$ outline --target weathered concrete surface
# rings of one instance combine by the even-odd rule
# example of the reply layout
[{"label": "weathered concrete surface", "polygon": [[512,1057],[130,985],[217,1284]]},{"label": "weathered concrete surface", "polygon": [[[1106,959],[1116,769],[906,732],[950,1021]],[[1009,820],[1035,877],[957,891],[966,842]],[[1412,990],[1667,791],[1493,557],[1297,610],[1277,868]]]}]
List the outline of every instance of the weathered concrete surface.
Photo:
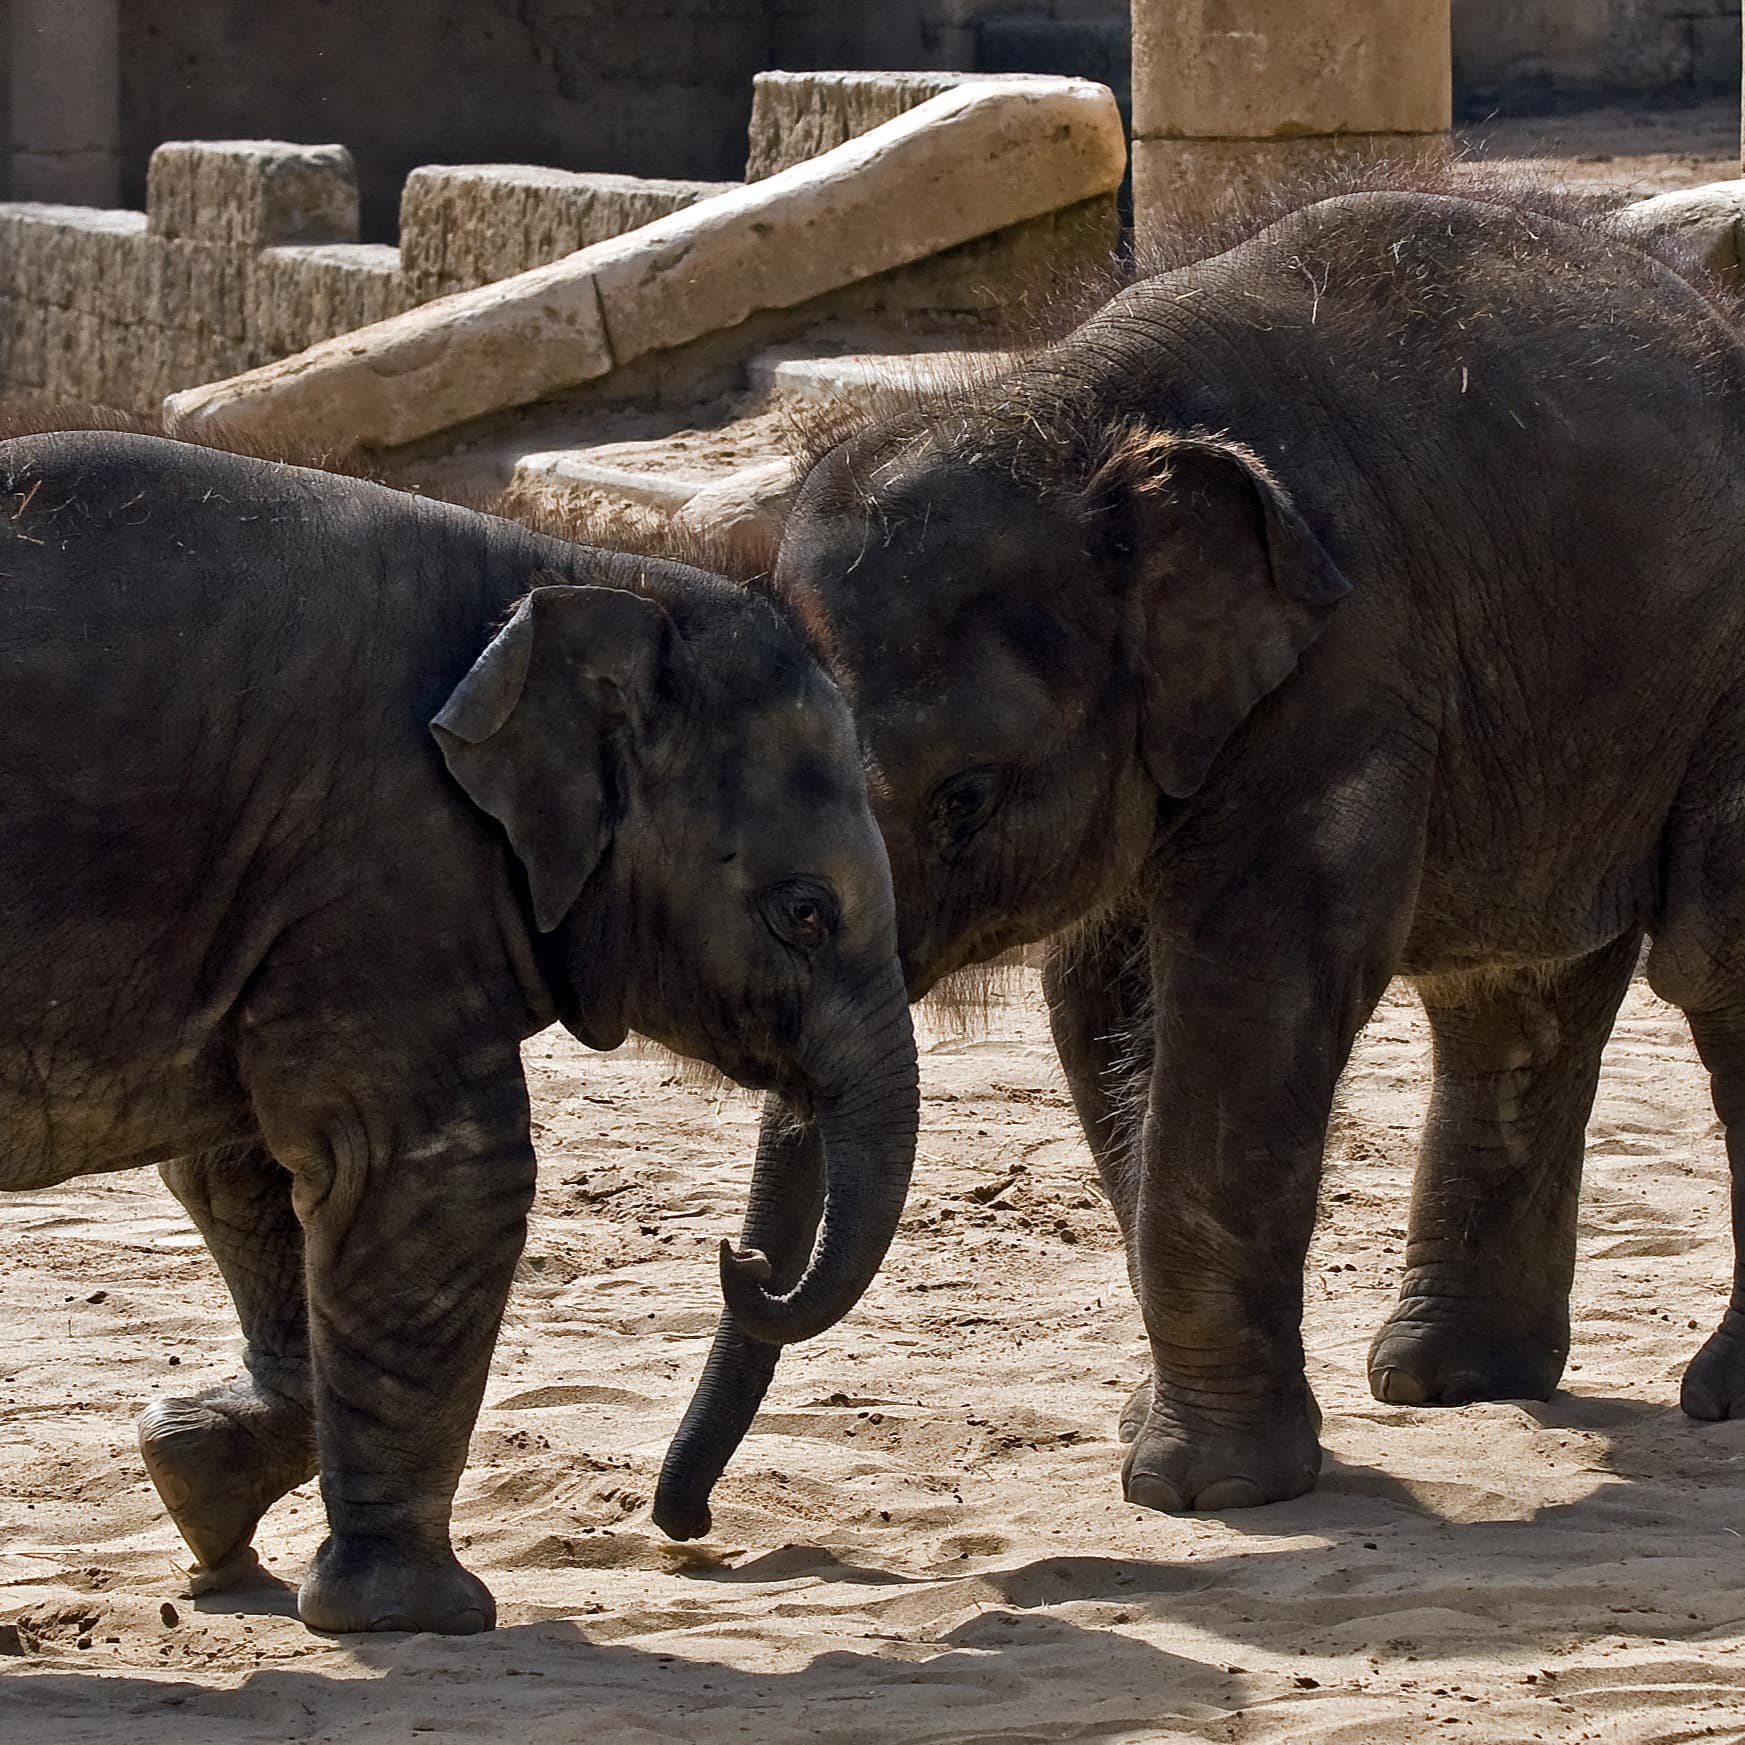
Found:
[{"label": "weathered concrete surface", "polygon": [[1299,183],[1312,185],[1329,174],[1376,161],[1407,161],[1420,157],[1444,157],[1448,148],[1444,134],[1403,133],[1320,136],[1270,140],[1136,139],[1132,142],[1135,223],[1142,244],[1156,237],[1176,214],[1202,213],[1214,199],[1238,202]]},{"label": "weathered concrete surface", "polygon": [[1172,211],[1218,206],[1259,185],[1313,173],[1350,155],[1396,154],[1409,136],[1445,135],[1452,118],[1449,0],[1134,0],[1133,99],[1135,228],[1142,246],[1153,239]]},{"label": "weathered concrete surface", "polygon": [[745,179],[754,182],[834,148],[961,84],[968,75],[957,72],[860,71],[760,72],[754,81]]},{"label": "weathered concrete surface", "polygon": [[326,337],[380,321],[400,311],[415,298],[402,278],[400,251],[384,245],[352,243],[265,248],[254,258],[249,276],[246,332],[252,349],[262,358],[278,357],[304,349],[315,336]]},{"label": "weathered concrete surface", "polygon": [[420,166],[407,177],[400,206],[400,258],[408,280],[423,299],[508,278],[642,226],[737,185],[730,183],[656,179],[601,173],[579,173],[528,165],[477,164]]},{"label": "weathered concrete surface", "polygon": [[741,564],[766,570],[773,567],[785,522],[799,489],[802,475],[793,459],[779,458],[735,472],[694,492],[670,519],[674,530],[725,543],[736,551]]},{"label": "weathered concrete surface", "polygon": [[966,82],[827,154],[510,280],[446,298],[264,368],[168,397],[163,410],[171,429],[230,437],[285,434],[342,446],[391,447],[580,384],[647,355],[738,324],[762,310],[789,307],[967,241],[1113,192],[1125,168],[1123,129],[1110,92],[1084,81],[1037,79]]},{"label": "weathered concrete surface", "polygon": [[1611,225],[1625,236],[1668,240],[1682,257],[1715,271],[1736,274],[1741,266],[1741,228],[1745,223],[1745,178],[1675,191],[1627,206],[1612,216]]},{"label": "weathered concrete surface", "polygon": [[848,402],[872,403],[892,394],[939,391],[969,380],[981,380],[999,371],[1009,354],[991,351],[932,350],[902,353],[848,353],[824,356],[802,348],[777,348],[752,359],[748,374],[751,387],[770,397],[826,405]]},{"label": "weathered concrete surface", "polygon": [[673,469],[670,455],[659,442],[625,442],[572,450],[536,451],[520,457],[514,478],[521,487],[535,481],[574,485],[625,502],[670,513],[677,511],[712,483],[711,475]]},{"label": "weathered concrete surface", "polygon": [[165,398],[165,427],[172,433],[264,438],[339,447],[393,447],[500,407],[525,404],[556,385],[583,381],[605,374],[614,364],[594,279],[559,262],[493,285],[452,295],[308,348],[290,358]]},{"label": "weathered concrete surface", "polygon": [[1449,0],[1221,0],[1140,0],[1134,7],[1134,130],[1144,138],[1270,139],[1314,135],[1396,133],[1446,130],[1451,120]]},{"label": "weathered concrete surface", "polygon": [[1740,77],[1741,8],[1737,0],[1546,0],[1453,0],[1453,60],[1456,89],[1467,106],[1516,95],[1629,93],[1632,97],[1681,91],[1708,92],[1736,88]]},{"label": "weathered concrete surface", "polygon": [[236,247],[349,242],[358,238],[358,188],[351,156],[341,145],[303,146],[275,140],[167,142],[154,152],[148,176],[147,212],[151,234],[166,240],[194,241]]},{"label": "weathered concrete surface", "polygon": [[6,32],[8,182],[11,196],[22,201],[85,203],[111,207],[118,199],[121,167],[119,0],[11,0],[0,13],[0,31]]},{"label": "weathered concrete surface", "polygon": [[302,147],[269,142],[203,142],[165,146],[158,155],[151,213],[34,203],[0,204],[0,383],[6,391],[43,392],[139,412],[155,411],[166,392],[221,371],[232,374],[306,347],[310,341],[381,319],[406,306],[397,250],[346,242],[263,246],[261,238],[356,232],[356,187],[348,156],[340,147]]}]

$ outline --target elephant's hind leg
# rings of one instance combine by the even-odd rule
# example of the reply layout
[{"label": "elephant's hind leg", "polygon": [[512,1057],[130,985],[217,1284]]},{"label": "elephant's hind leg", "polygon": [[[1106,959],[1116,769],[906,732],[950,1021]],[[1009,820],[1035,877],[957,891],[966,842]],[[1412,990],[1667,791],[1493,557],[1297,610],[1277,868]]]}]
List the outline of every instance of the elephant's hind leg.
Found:
[{"label": "elephant's hind leg", "polygon": [[1745,986],[1740,987],[1738,1004],[1716,1011],[1689,1010],[1687,1016],[1699,1054],[1710,1075],[1713,1105],[1725,1131],[1731,1183],[1731,1221],[1735,1255],[1730,1300],[1721,1322],[1686,1370],[1681,1391],[1681,1407],[1687,1415],[1706,1422],[1745,1417],[1745,1266],[1739,1257],[1745,1252]]},{"label": "elephant's hind leg", "polygon": [[236,1146],[209,1151],[163,1166],[162,1175],[199,1230],[230,1289],[246,1339],[244,1375],[191,1398],[160,1398],[149,1406],[138,1423],[141,1453],[156,1489],[198,1561],[192,1580],[197,1593],[234,1585],[259,1571],[251,1540],[260,1517],[273,1502],[316,1473],[316,1445],[310,1391],[303,1234],[292,1204],[290,1174],[261,1146]]},{"label": "elephant's hind leg", "polygon": [[1560,1380],[1569,1345],[1569,1312],[1584,1139],[1604,1047],[1638,955],[1640,937],[1633,934],[1575,963],[1427,980],[1420,985],[1434,1040],[1435,1080],[1415,1183],[1401,1301],[1372,1344],[1368,1376],[1377,1399],[1407,1405],[1550,1396]]}]

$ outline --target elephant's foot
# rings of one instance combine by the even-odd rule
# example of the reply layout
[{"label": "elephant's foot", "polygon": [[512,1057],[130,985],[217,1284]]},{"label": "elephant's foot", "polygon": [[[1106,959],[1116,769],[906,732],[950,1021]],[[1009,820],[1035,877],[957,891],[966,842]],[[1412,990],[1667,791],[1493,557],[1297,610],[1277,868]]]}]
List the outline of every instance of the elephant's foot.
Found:
[{"label": "elephant's foot", "polygon": [[1745,1314],[1730,1307],[1718,1328],[1687,1367],[1683,1381],[1680,1404],[1683,1411],[1693,1419],[1710,1422],[1745,1417]]},{"label": "elephant's foot", "polygon": [[139,1444],[146,1468],[164,1504],[198,1561],[191,1577],[196,1594],[240,1584],[262,1573],[250,1545],[261,1514],[285,1493],[311,1477],[317,1469],[313,1420],[307,1408],[293,1400],[267,1394],[245,1379],[194,1398],[170,1398],[154,1401],[139,1419]]},{"label": "elephant's foot", "polygon": [[409,1547],[385,1539],[329,1538],[322,1546],[299,1592],[298,1612],[310,1629],[331,1633],[397,1631],[472,1635],[495,1627],[496,1602],[484,1584],[463,1568],[448,1547]]},{"label": "elephant's foot", "polygon": [[1150,1414],[1152,1397],[1152,1381],[1148,1376],[1131,1394],[1122,1409],[1118,1422],[1118,1440],[1122,1445],[1131,1444],[1139,1434]]},{"label": "elephant's foot", "polygon": [[1549,1399],[1558,1386],[1569,1350],[1566,1313],[1526,1316],[1511,1305],[1504,1285],[1475,1281],[1455,1291],[1415,1289],[1409,1277],[1398,1306],[1377,1334],[1368,1356],[1368,1375],[1373,1396],[1384,1403],[1406,1406],[1441,1405],[1456,1406],[1482,1401],[1516,1399]]},{"label": "elephant's foot", "polygon": [[[1248,1426],[1233,1429],[1229,1422],[1189,1415],[1167,1403],[1154,1404],[1146,1387],[1148,1410],[1133,1434],[1123,1469],[1123,1489],[1129,1503],[1165,1512],[1216,1511],[1257,1506],[1298,1497],[1313,1487],[1320,1468],[1320,1411],[1305,1383],[1298,1399]],[[1129,1412],[1140,1402],[1138,1393],[1129,1404]]]}]

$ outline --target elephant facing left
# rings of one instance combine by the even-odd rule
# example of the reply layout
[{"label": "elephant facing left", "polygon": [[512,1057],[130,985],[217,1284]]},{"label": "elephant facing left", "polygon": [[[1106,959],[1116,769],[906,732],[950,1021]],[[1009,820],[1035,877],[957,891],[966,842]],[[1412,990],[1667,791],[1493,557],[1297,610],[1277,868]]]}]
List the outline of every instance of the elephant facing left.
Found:
[{"label": "elephant facing left", "polygon": [[[846,705],[774,606],[695,570],[585,549],[372,484],[143,437],[85,432],[0,442],[0,1189],[40,1189],[82,1174],[158,1164],[224,1273],[245,1333],[245,1375],[195,1398],[156,1401],[140,1421],[145,1464],[212,1588],[252,1571],[255,1524],[274,1500],[318,1471],[330,1530],[299,1593],[299,1615],[314,1629],[476,1631],[495,1622],[490,1592],[454,1558],[448,1524],[535,1182],[520,1041],[556,1020],[597,1049],[637,1032],[812,1112],[828,1155],[812,1260],[778,1295],[762,1255],[723,1248],[723,1286],[734,1317],[775,1343],[811,1336],[847,1313],[876,1271],[898,1220],[914,1156],[918,1083],[886,865]],[[766,1167],[752,1183],[753,1211],[793,1190]]]}]

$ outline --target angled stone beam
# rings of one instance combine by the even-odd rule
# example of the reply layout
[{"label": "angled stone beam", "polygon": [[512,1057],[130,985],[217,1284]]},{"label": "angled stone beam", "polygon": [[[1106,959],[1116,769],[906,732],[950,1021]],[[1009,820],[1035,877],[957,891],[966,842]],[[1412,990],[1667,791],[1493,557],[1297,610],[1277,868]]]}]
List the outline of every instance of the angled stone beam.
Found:
[{"label": "angled stone beam", "polygon": [[163,405],[168,430],[212,439],[288,440],[334,448],[391,448],[586,382],[645,355],[739,323],[761,310],[784,308],[1117,188],[1126,162],[1123,129],[1110,91],[1090,81],[1018,77],[965,83],[824,154],[513,278],[442,298],[245,374],[171,395]]}]

